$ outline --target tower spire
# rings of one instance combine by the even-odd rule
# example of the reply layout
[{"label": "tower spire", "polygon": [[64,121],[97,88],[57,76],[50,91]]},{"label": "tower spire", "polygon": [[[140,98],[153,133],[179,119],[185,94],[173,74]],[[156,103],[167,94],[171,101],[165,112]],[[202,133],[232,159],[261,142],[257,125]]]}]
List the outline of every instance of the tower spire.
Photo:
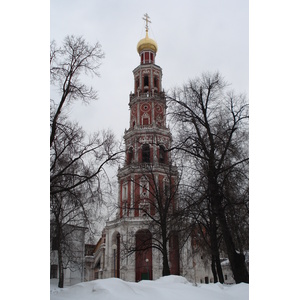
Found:
[{"label": "tower spire", "polygon": [[149,38],[148,33],[149,27],[148,23],[151,23],[149,15],[146,13],[145,13],[143,18],[141,19],[145,20],[146,24],[145,23],[146,34],[145,38],[141,39],[138,44],[137,46],[137,50],[139,54],[144,50],[150,50],[154,52],[155,54],[157,51],[157,44],[153,39]]},{"label": "tower spire", "polygon": [[151,23],[150,19],[149,21],[150,18],[146,12],[144,15],[143,21],[144,19],[146,22],[145,29],[146,27],[146,32],[148,32],[148,22]]}]

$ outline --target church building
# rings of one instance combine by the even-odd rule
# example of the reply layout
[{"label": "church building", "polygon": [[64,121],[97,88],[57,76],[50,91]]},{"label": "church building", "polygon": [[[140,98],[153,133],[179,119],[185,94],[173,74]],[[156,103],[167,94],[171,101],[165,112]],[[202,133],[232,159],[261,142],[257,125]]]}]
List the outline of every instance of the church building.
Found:
[{"label": "church building", "polygon": [[[165,266],[169,267],[170,274],[181,275],[194,282],[210,282],[213,277],[210,268],[210,263],[198,251],[196,256],[192,242],[180,237],[176,230],[177,224],[171,224],[172,218],[168,219],[168,215],[172,216],[176,211],[178,203],[177,192],[178,178],[176,166],[173,164],[170,151],[172,139],[171,131],[166,124],[166,117],[167,105],[162,83],[162,68],[156,64],[157,44],[153,39],[149,38],[148,30],[149,16],[145,13],[146,29],[145,38],[141,39],[136,46],[139,57],[139,64],[133,71],[133,80],[134,92],[129,94],[129,129],[125,131],[124,137],[125,147],[125,163],[118,171],[118,211],[115,219],[107,222],[101,238],[90,256],[86,256],[85,265],[85,280],[91,280],[101,278],[117,277],[127,281],[154,280],[162,276]],[[165,227],[161,225],[164,221],[168,223]],[[164,261],[164,252],[168,260]],[[183,239],[185,246],[181,244]]]}]

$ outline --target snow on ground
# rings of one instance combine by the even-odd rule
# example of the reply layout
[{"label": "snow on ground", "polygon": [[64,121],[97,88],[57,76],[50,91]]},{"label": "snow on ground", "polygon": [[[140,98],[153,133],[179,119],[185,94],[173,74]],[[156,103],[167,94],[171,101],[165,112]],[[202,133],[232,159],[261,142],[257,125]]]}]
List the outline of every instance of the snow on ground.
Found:
[{"label": "snow on ground", "polygon": [[196,286],[189,282],[184,277],[171,275],[153,281],[144,280],[137,283],[133,282],[127,282],[117,278],[102,279],[81,283],[61,289],[57,288],[57,281],[51,280],[50,289],[50,300],[92,300],[96,299],[100,300],[116,300],[120,299],[125,300],[163,300],[167,299],[178,300],[192,300],[196,299],[209,300],[249,300],[249,285],[244,283],[231,285],[224,285],[219,283],[213,284],[199,284]]}]

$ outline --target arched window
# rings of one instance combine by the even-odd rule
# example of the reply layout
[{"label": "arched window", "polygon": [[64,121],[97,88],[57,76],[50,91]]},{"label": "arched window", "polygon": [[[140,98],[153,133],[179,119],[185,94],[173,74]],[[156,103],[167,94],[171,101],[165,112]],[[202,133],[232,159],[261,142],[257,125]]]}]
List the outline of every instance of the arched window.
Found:
[{"label": "arched window", "polygon": [[136,242],[135,247],[136,251],[135,252],[135,266],[136,278],[135,278],[137,282],[143,279],[148,279],[152,280],[153,279],[152,268],[153,270],[152,261],[152,235],[150,231],[141,229],[142,230],[137,231],[135,237]]},{"label": "arched window", "polygon": [[128,154],[127,163],[130,164],[132,162],[133,158],[133,147],[130,147],[128,151],[128,152],[127,156]]},{"label": "arched window", "polygon": [[166,163],[166,152],[164,146],[160,145],[159,148],[159,162],[162,163]]},{"label": "arched window", "polygon": [[150,118],[149,114],[145,113],[144,113],[142,117],[142,125],[150,125]]},{"label": "arched window", "polygon": [[159,88],[158,90],[159,86],[158,78],[155,76],[154,79],[154,87],[155,91],[159,91]]},{"label": "arched window", "polygon": [[149,87],[149,80],[148,75],[145,75],[144,78],[144,89],[146,89],[146,91]]},{"label": "arched window", "polygon": [[128,195],[127,196],[128,190],[127,182],[125,182],[124,184],[123,182],[122,189],[122,198],[123,200],[127,199]]},{"label": "arched window", "polygon": [[145,52],[145,63],[149,63],[149,52]]},{"label": "arched window", "polygon": [[150,148],[149,144],[143,144],[142,149],[142,162],[149,163],[150,161]]}]

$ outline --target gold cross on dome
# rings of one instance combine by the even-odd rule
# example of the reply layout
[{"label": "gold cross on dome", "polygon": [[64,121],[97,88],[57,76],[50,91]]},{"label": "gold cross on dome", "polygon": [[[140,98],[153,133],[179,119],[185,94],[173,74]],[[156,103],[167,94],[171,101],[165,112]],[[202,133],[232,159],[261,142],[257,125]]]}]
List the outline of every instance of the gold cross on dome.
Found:
[{"label": "gold cross on dome", "polygon": [[145,27],[147,32],[148,30],[148,22],[151,23],[150,19],[149,21],[150,18],[147,13],[145,14],[144,15],[145,18],[142,19],[146,21],[146,26]]}]

